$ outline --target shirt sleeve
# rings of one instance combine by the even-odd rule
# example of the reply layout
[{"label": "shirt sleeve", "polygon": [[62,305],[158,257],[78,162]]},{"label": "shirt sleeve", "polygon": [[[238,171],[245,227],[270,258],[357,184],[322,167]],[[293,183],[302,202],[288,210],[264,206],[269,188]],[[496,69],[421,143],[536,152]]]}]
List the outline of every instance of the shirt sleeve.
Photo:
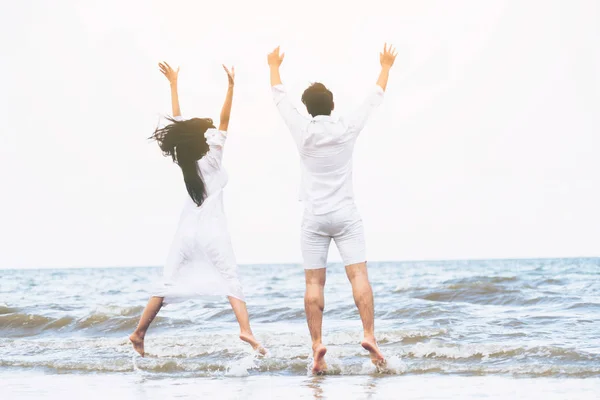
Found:
[{"label": "shirt sleeve", "polygon": [[358,135],[362,130],[372,112],[383,102],[384,94],[384,90],[378,85],[374,85],[363,104],[360,106],[348,120],[348,125],[349,129],[354,135]]},{"label": "shirt sleeve", "polygon": [[272,87],[272,92],[274,101],[284,121],[288,127],[292,135],[294,140],[298,146],[301,144],[304,131],[309,122],[309,119],[301,114],[291,101],[283,85],[277,85]]}]

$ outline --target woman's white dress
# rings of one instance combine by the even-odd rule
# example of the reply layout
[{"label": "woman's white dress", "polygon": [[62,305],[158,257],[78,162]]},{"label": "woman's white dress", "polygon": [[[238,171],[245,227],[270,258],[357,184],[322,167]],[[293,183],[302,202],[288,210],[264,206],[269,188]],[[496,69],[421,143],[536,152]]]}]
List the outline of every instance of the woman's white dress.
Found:
[{"label": "woman's white dress", "polygon": [[204,134],[210,149],[204,157],[197,162],[207,191],[207,197],[199,208],[188,195],[164,270],[163,280],[152,295],[164,298],[165,304],[202,296],[225,295],[245,301],[241,284],[238,275],[238,269],[230,238],[223,206],[223,188],[227,185],[228,177],[222,165],[223,149],[227,133],[216,129],[210,129]]}]

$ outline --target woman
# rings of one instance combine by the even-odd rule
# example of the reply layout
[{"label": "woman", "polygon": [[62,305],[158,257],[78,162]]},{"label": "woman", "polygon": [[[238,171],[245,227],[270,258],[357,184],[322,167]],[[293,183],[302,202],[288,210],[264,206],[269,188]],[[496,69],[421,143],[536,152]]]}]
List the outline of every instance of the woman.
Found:
[{"label": "woman", "polygon": [[177,83],[179,68],[175,71],[166,62],[159,64],[160,70],[170,82],[173,117],[169,119],[170,124],[155,131],[151,138],[157,141],[164,155],[169,156],[181,168],[188,195],[164,271],[163,282],[150,299],[130,340],[135,350],[144,357],[144,337],[149,326],[163,304],[203,295],[227,295],[240,327],[240,338],[262,354],[266,351],[255,338],[250,327],[248,315],[224,213],[222,191],[227,182],[227,175],[222,166],[222,157],[231,110],[234,84],[234,67],[230,71],[223,65],[228,76],[229,84],[225,102],[221,111],[219,129],[215,128],[211,119],[203,118],[182,119],[178,100]]}]

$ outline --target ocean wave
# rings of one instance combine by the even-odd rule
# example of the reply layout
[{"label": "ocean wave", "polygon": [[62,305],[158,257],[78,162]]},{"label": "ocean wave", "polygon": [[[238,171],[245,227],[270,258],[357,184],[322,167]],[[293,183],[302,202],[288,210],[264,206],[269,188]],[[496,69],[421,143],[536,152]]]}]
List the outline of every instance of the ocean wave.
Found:
[{"label": "ocean wave", "polygon": [[[90,333],[116,333],[134,330],[139,320],[139,315],[141,315],[141,310],[137,313],[127,311],[120,315],[100,313],[96,312],[83,317],[67,316],[49,316],[19,312],[19,309],[13,309],[11,313],[0,314],[0,335],[7,337],[22,337],[69,332]],[[158,316],[155,321],[155,325],[160,326],[165,324],[166,318]],[[189,325],[190,321],[178,321],[181,326]]]},{"label": "ocean wave", "polygon": [[5,305],[0,305],[0,315],[9,314],[13,313],[18,311],[18,309],[9,307]]},{"label": "ocean wave", "polygon": [[443,311],[427,304],[428,305],[413,305],[409,307],[405,307],[394,310],[388,311],[381,315],[381,320],[411,319],[415,319],[417,320],[429,318],[433,318],[437,316],[443,315]]},{"label": "ocean wave", "polygon": [[[310,341],[307,335],[296,333],[264,333],[257,336],[270,351],[265,358],[256,358],[247,345],[237,339],[237,331],[229,334],[203,332],[205,333],[185,336],[152,336],[146,340],[146,358],[136,357],[127,338],[75,338],[64,340],[54,338],[42,339],[2,339],[0,346],[6,350],[0,360],[0,368],[47,369],[56,372],[125,372],[137,369],[146,373],[203,376],[242,376],[253,373],[304,375],[311,364]],[[486,374],[510,374],[534,376],[590,376],[600,373],[600,354],[562,347],[524,345],[518,342],[499,344],[491,343],[455,344],[436,339],[437,335],[445,335],[445,330],[409,331],[394,330],[380,332],[380,343],[382,351],[390,361],[390,370],[385,373],[398,374],[456,373],[477,375]],[[376,373],[368,358],[368,354],[360,345],[360,333],[337,332],[327,336],[329,375],[363,375]]]},{"label": "ocean wave", "polygon": [[520,360],[529,357],[534,357],[540,359],[551,359],[555,361],[592,361],[600,363],[600,355],[596,355],[571,349],[549,346],[538,346],[526,347],[517,345],[493,344],[445,344],[431,342],[427,343],[418,343],[412,348],[404,352],[402,356],[415,358],[461,359],[465,360],[474,359],[487,360],[496,358]]},{"label": "ocean wave", "polygon": [[253,313],[253,318],[262,322],[270,322],[303,319],[305,316],[303,309],[296,309],[288,307],[278,307],[276,308],[270,308]]},{"label": "ocean wave", "polygon": [[429,330],[407,330],[385,331],[379,334],[378,335],[378,343],[383,344],[389,344],[404,343],[402,344],[418,343],[424,341],[443,335],[447,333],[447,329],[431,329]]},{"label": "ocean wave", "polygon": [[520,288],[513,288],[487,282],[471,282],[469,283],[456,283],[440,288],[417,291],[412,296],[413,298],[437,302],[442,302],[451,303],[458,302],[482,305],[515,306],[554,305],[569,305],[573,302],[575,302],[580,298],[572,296],[567,296],[563,293],[555,292],[532,293]]},{"label": "ocean wave", "polygon": [[576,310],[574,309],[581,310],[588,310],[588,311],[593,309],[600,310],[600,303],[584,302],[579,302],[569,306],[567,309],[572,310]]},{"label": "ocean wave", "polygon": [[[540,279],[526,279],[522,277],[510,276],[472,276],[474,277],[452,279],[437,283],[431,287],[425,287],[418,285],[411,286],[406,284],[396,287],[394,293],[404,293],[413,298],[439,302],[460,302],[484,305],[521,306],[526,306],[547,304],[551,305],[577,302],[580,298],[573,293],[565,293],[564,286],[568,284],[569,280],[544,277]],[[594,292],[592,287],[589,292]]]},{"label": "ocean wave", "polygon": [[15,313],[7,313],[0,316],[0,332],[5,336],[24,336],[29,334],[33,335],[38,334],[47,329],[54,330],[59,330],[72,323],[74,319],[68,317],[54,318],[40,315]]},{"label": "ocean wave", "polygon": [[[137,371],[146,374],[185,377],[205,377],[246,376],[252,374],[308,375],[311,360],[299,359],[280,360],[267,358],[261,359],[251,355],[247,355],[236,359],[206,361],[183,359],[158,359],[131,357],[109,360],[88,361],[52,360],[35,361],[19,360],[0,360],[0,368],[41,369],[57,373],[120,373]],[[576,377],[581,378],[598,376],[600,369],[599,365],[518,364],[501,366],[485,364],[465,364],[434,361],[425,363],[412,363],[398,356],[390,356],[386,370],[378,370],[366,359],[350,361],[332,357],[327,358],[328,366],[327,375],[359,376],[364,375],[444,374],[455,375],[509,375],[527,377]]]},{"label": "ocean wave", "polygon": [[457,285],[485,284],[494,284],[513,283],[519,281],[519,278],[516,276],[480,276],[473,276],[466,278],[461,278],[448,280],[443,282],[444,284]]},{"label": "ocean wave", "polygon": [[414,296],[416,298],[436,302],[461,302],[484,305],[518,305],[523,304],[528,300],[519,290],[508,290],[503,288],[499,288],[490,284],[484,284],[482,285],[476,284],[474,285],[461,286],[455,285],[447,288],[431,291],[427,293]]}]

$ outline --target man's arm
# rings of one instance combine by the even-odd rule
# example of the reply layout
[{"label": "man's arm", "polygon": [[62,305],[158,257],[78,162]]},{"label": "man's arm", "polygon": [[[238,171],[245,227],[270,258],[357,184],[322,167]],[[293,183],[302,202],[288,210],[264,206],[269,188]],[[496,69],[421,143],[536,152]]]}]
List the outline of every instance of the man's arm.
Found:
[{"label": "man's arm", "polygon": [[220,116],[219,130],[223,131],[227,131],[231,113],[233,94],[235,74],[234,66],[229,70],[224,64],[223,67],[226,72],[228,76],[228,89],[226,95],[225,101],[222,108]]},{"label": "man's arm", "polygon": [[268,54],[268,62],[270,69],[270,80],[272,91],[274,101],[281,115],[293,136],[295,142],[299,146],[302,140],[302,133],[306,124],[308,123],[308,119],[300,113],[290,100],[282,83],[280,73],[280,66],[284,58],[285,54],[279,54],[279,46],[272,52]]},{"label": "man's arm", "polygon": [[395,59],[397,55],[397,51],[390,44],[389,48],[385,43],[383,53],[380,53],[380,63],[382,68],[379,76],[377,81],[377,85],[381,87],[385,92],[387,84],[390,70],[394,63]]},{"label": "man's arm", "polygon": [[352,116],[349,120],[349,126],[351,131],[354,135],[358,135],[365,125],[372,111],[380,105],[383,100],[383,96],[387,86],[389,75],[389,73],[397,55],[396,50],[386,44],[385,43],[383,52],[380,55],[381,70],[377,80],[376,85],[368,96],[366,100],[356,112]]},{"label": "man's arm", "polygon": [[178,96],[178,78],[179,66],[176,71],[172,69],[168,63],[164,62],[158,64],[161,71],[169,81],[171,90],[172,116],[175,117],[180,117],[181,113]]}]

